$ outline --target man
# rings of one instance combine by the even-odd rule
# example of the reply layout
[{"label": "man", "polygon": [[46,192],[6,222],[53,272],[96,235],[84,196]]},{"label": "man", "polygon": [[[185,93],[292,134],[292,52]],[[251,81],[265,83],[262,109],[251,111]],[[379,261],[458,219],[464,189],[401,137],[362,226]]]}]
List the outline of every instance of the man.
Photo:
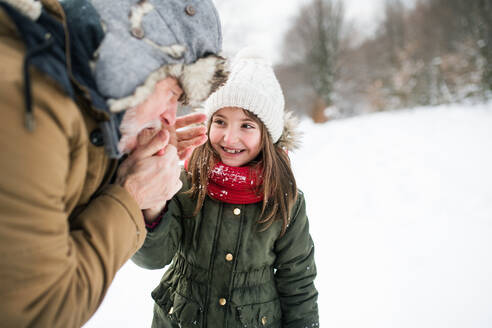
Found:
[{"label": "man", "polygon": [[[178,158],[186,157],[194,147],[204,142],[203,129],[197,128],[177,134],[178,142],[173,142],[175,129],[205,119],[198,114],[176,120],[177,99],[192,104],[202,101],[225,79],[222,59],[217,55],[221,46],[220,22],[211,1],[151,0],[42,0],[0,0],[0,153],[0,317],[1,327],[81,327],[96,310],[117,271],[143,243],[146,233],[142,210],[160,207],[180,188]],[[118,160],[123,160],[116,174]]]}]

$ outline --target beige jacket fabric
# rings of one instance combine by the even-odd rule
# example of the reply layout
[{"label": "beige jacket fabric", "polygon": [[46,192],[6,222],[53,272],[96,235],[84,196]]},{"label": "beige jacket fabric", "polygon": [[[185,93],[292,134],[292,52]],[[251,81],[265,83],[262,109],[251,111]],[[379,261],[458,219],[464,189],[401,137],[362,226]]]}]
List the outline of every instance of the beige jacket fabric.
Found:
[{"label": "beige jacket fabric", "polygon": [[117,271],[141,247],[146,235],[143,217],[137,204],[123,188],[107,183],[117,166],[105,155],[104,148],[92,145],[88,137],[98,123],[88,115],[90,108],[83,109],[61,91],[58,85],[50,78],[35,70],[31,69],[32,97],[36,127],[33,133],[24,128],[24,83],[22,71],[25,48],[8,16],[0,8],[0,247],[0,327],[81,327],[97,309]]}]

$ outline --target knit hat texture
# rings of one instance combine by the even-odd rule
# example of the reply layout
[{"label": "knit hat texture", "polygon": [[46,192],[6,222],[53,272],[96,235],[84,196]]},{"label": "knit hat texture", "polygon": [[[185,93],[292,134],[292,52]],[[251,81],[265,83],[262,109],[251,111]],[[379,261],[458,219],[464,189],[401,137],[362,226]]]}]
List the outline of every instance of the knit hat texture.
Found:
[{"label": "knit hat texture", "polygon": [[284,113],[285,101],[281,87],[274,73],[271,63],[262,53],[258,48],[252,47],[247,47],[238,52],[232,61],[229,68],[230,72],[228,81],[207,99],[204,106],[209,118],[218,110],[225,107],[239,107],[247,110],[257,115],[258,117],[265,125],[271,136],[273,143],[277,142],[282,134],[284,125]]}]

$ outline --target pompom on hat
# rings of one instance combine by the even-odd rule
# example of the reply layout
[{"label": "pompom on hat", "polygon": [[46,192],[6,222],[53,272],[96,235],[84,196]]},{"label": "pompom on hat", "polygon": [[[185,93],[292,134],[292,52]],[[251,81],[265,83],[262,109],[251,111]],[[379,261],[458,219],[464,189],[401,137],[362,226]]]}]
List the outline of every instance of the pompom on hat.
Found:
[{"label": "pompom on hat", "polygon": [[271,62],[257,47],[247,47],[238,52],[232,61],[229,68],[230,73],[228,81],[208,98],[205,102],[204,106],[209,119],[218,110],[225,107],[239,107],[247,110],[255,114],[265,125],[271,136],[273,143],[279,141],[284,129],[284,112],[285,102],[283,93],[280,85],[274,73]]}]

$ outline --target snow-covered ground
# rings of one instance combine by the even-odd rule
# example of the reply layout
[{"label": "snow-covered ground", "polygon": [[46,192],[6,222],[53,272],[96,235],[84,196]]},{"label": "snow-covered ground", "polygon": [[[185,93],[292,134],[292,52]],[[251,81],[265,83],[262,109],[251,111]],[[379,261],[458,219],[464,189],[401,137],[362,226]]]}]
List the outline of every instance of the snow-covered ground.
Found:
[{"label": "snow-covered ground", "polygon": [[[318,125],[305,121],[300,126],[304,133],[303,148],[291,154],[298,185],[305,193],[313,238],[315,242],[318,273],[316,284],[318,288],[321,326],[341,328],[487,328],[492,327],[492,104],[476,106],[453,105],[374,114]],[[149,294],[164,272],[142,270],[130,262],[120,270],[101,307],[84,328],[115,327],[150,327],[153,303]]]}]

